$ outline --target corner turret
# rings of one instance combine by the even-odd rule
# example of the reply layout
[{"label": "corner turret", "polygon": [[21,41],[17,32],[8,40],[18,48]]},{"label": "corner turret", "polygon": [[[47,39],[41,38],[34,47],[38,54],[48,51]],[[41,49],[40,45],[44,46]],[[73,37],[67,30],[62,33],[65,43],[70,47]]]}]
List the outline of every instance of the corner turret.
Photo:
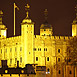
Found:
[{"label": "corner turret", "polygon": [[72,36],[74,36],[72,37],[77,36],[77,35],[77,4],[75,8],[76,8],[75,10],[76,12],[76,17],[73,22],[72,25]]},{"label": "corner turret", "polygon": [[2,18],[3,14],[2,10],[0,10],[0,38],[6,38],[6,32],[7,28],[6,27],[2,22]]}]

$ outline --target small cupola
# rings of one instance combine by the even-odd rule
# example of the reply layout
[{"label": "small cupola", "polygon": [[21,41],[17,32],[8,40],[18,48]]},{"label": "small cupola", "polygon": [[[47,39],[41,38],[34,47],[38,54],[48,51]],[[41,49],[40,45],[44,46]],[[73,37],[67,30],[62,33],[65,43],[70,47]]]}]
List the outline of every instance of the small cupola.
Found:
[{"label": "small cupola", "polygon": [[49,35],[49,36],[53,34],[52,29],[52,25],[48,23],[47,19],[48,17],[48,12],[46,8],[44,12],[45,19],[43,24],[41,24],[40,29],[40,35]]},{"label": "small cupola", "polygon": [[32,21],[29,17],[29,9],[30,7],[27,3],[27,6],[25,6],[26,10],[26,17],[22,22],[22,24],[28,23],[32,23]]},{"label": "small cupola", "polygon": [[75,8],[76,13],[76,17],[73,21],[72,26],[72,36],[74,36],[72,37],[77,36],[77,4]]},{"label": "small cupola", "polygon": [[6,38],[6,31],[7,29],[5,25],[3,24],[2,19],[3,13],[1,9],[0,11],[0,38]]}]

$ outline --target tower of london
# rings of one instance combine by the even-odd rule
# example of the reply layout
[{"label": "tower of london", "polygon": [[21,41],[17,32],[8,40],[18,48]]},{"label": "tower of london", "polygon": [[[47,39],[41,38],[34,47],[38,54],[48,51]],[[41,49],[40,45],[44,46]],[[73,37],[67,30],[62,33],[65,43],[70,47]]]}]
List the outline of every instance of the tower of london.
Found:
[{"label": "tower of london", "polygon": [[[0,13],[0,67],[2,67],[1,64],[1,60],[7,60],[7,65],[9,68],[13,67],[17,67],[17,60],[19,63],[19,67],[24,68],[26,64],[36,64],[36,66],[46,66],[46,71],[47,77],[63,77],[63,73],[66,75],[70,75],[69,76],[70,77],[74,77],[73,74],[73,67],[71,66],[67,66],[67,67],[63,69],[63,63],[65,62],[65,58],[67,55],[67,47],[70,46],[69,43],[69,41],[73,39],[75,37],[77,37],[77,16],[75,19],[72,24],[72,36],[53,36],[53,29],[52,25],[47,22],[47,8],[45,11],[45,21],[44,23],[40,25],[40,35],[34,35],[34,28],[35,22],[33,22],[29,17],[29,13],[27,9],[26,16],[22,21],[21,24],[21,34],[20,36],[16,36],[7,38],[7,29],[3,22],[2,21],[3,12],[1,10]],[[69,72],[70,71],[72,72],[71,74],[66,72],[64,72],[66,68],[67,68]],[[27,7],[29,6],[27,3]],[[68,77],[68,76],[64,76],[64,77]]]}]

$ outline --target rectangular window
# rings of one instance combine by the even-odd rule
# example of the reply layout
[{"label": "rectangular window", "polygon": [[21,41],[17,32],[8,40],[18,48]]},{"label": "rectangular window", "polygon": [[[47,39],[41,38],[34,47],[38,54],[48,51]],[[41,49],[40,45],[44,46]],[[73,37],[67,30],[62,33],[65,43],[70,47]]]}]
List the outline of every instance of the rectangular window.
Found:
[{"label": "rectangular window", "polygon": [[7,50],[6,48],[6,52],[7,54]]},{"label": "rectangular window", "polygon": [[49,61],[49,57],[47,57],[47,61]]},{"label": "rectangular window", "polygon": [[36,57],[36,61],[38,61],[38,57]]},{"label": "rectangular window", "polygon": [[20,57],[20,63],[22,63],[22,57]]}]

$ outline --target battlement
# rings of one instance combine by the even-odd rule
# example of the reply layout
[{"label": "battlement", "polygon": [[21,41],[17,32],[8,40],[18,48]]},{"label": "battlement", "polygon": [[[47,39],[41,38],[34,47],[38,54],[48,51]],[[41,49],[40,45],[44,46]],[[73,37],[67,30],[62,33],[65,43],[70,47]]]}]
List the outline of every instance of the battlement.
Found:
[{"label": "battlement", "polygon": [[1,40],[1,47],[4,47],[4,45],[7,46],[11,45],[9,46],[20,45],[21,43],[21,36],[18,36],[14,37],[10,37],[5,39],[1,39],[0,42]]},{"label": "battlement", "polygon": [[74,38],[71,36],[46,36],[34,35],[34,38],[41,39],[47,39],[60,40],[68,40]]}]

